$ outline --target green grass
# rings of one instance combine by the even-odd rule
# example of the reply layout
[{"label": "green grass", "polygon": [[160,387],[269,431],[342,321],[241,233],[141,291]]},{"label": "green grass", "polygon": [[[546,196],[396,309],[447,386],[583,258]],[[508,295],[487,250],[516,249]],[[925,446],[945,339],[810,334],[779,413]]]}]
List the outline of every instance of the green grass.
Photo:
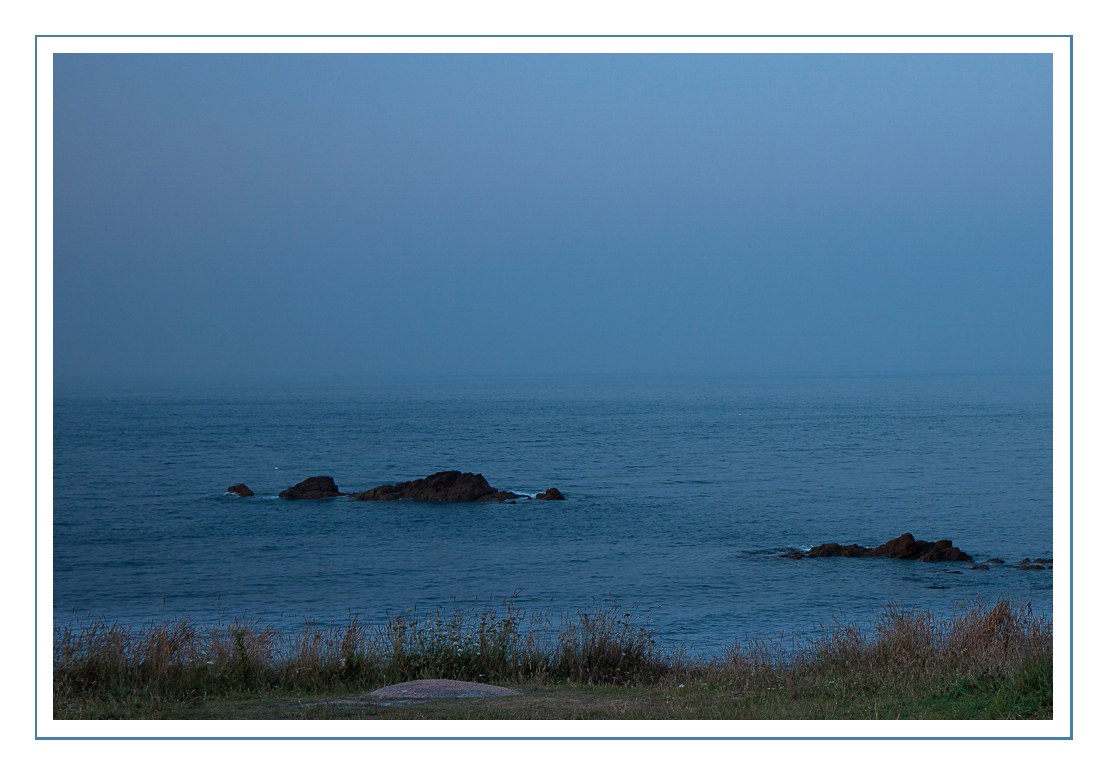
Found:
[{"label": "green grass", "polygon": [[[620,719],[1050,719],[1052,712],[1051,621],[1004,601],[967,604],[950,617],[890,606],[871,625],[833,624],[813,638],[797,638],[787,647],[764,641],[736,642],[717,655],[695,658],[662,649],[647,619],[611,607],[554,618],[528,613],[508,602],[503,608],[424,616],[399,615],[372,627],[357,620],[321,626],[308,622],[293,636],[253,620],[201,628],[186,620],[135,628],[99,622],[54,631],[54,717],[61,719],[159,718]],[[419,678],[458,679],[519,687],[525,695],[492,699],[448,699],[388,706],[368,701],[364,694],[383,685]]]},{"label": "green grass", "polygon": [[934,693],[929,699],[938,714],[951,718],[1010,719],[1050,719],[1052,715],[1052,662],[1050,657],[1042,656],[1022,662],[1011,675],[998,677],[987,675],[961,681],[953,686]]}]

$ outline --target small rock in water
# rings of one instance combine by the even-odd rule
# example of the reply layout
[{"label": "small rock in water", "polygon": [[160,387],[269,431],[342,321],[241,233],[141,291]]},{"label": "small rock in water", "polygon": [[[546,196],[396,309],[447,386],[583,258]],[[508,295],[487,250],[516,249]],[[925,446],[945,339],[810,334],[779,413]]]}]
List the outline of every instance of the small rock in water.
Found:
[{"label": "small rock in water", "polygon": [[795,549],[791,549],[784,553],[778,556],[787,559],[802,559],[806,556],[799,550]]},{"label": "small rock in water", "polygon": [[991,558],[986,561],[986,563],[991,564],[1003,564],[1006,562],[1002,559],[998,558]]},{"label": "small rock in water", "polygon": [[971,566],[971,570],[989,570],[989,565],[983,564],[975,564]]},{"label": "small rock in water", "polygon": [[966,562],[973,561],[972,557],[953,545],[949,539],[932,542],[916,540],[911,533],[906,533],[877,547],[864,547],[857,544],[845,545],[830,543],[815,546],[805,556],[809,558],[836,557],[880,557],[909,560],[919,559],[924,562],[962,561]]},{"label": "small rock in water", "polygon": [[556,488],[552,487],[547,489],[544,493],[537,494],[535,498],[539,500],[565,500],[565,498],[561,492]]},{"label": "small rock in water", "polygon": [[240,483],[227,488],[227,492],[237,494],[241,497],[247,497],[255,495],[252,490],[244,484]]},{"label": "small rock in water", "polygon": [[308,478],[293,486],[280,492],[279,497],[283,499],[296,500],[320,499],[336,497],[341,495],[332,477],[328,476],[317,476]]},{"label": "small rock in water", "polygon": [[529,499],[531,498],[525,495],[519,494],[509,491],[500,491],[478,500],[492,500],[502,502],[514,503],[515,500],[520,498]]}]

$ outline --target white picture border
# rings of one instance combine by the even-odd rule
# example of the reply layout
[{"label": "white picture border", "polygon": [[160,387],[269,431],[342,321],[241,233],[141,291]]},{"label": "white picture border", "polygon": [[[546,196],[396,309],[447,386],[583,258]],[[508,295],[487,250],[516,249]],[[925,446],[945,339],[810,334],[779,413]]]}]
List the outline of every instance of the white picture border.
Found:
[{"label": "white picture border", "polygon": [[[1071,579],[1071,39],[1066,36],[993,37],[405,37],[40,37],[36,37],[37,325],[37,655],[37,737],[579,737],[902,738],[1064,738],[1071,735]],[[1054,219],[1053,246],[1054,546],[1054,719],[1046,721],[534,721],[57,721],[52,718],[52,464],[53,414],[52,112],[53,54],[78,53],[478,53],[1045,53],[1053,55]]]}]

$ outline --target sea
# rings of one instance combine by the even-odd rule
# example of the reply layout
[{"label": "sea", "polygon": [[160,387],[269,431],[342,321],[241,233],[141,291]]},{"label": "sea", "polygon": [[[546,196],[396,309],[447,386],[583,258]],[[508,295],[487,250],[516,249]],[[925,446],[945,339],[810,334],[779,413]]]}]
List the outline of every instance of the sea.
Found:
[{"label": "sea", "polygon": [[[573,613],[616,606],[656,631],[662,643],[711,654],[737,641],[801,638],[836,623],[871,623],[886,606],[913,607],[947,615],[970,602],[1006,598],[1050,617],[1054,572],[1017,569],[1021,558],[1052,558],[1052,381],[1050,372],[826,377],[686,377],[334,378],[123,386],[54,386],[53,513],[38,514],[40,540],[52,530],[54,627],[98,620],[136,625],[186,618],[202,625],[244,617],[292,630],[309,623],[381,622],[390,616],[513,605],[531,612]],[[567,500],[461,504],[278,499],[278,492],[310,476],[331,475],[344,494],[446,470],[481,473],[495,488],[531,494],[556,486]],[[976,560],[1004,559],[984,571],[966,564],[873,559],[784,559],[782,553],[827,542],[876,545],[907,532],[922,540],[948,539]],[[257,494],[246,499],[225,491],[243,482]]]}]

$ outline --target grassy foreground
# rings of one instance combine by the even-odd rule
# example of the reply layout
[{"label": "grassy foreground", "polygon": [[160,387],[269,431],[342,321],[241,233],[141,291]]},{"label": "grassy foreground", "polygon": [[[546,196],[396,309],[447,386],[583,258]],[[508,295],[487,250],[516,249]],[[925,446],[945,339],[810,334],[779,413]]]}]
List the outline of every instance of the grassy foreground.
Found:
[{"label": "grassy foreground", "polygon": [[[632,614],[611,608],[563,616],[557,624],[507,603],[504,608],[417,617],[401,614],[378,626],[352,619],[340,625],[307,624],[293,636],[254,620],[204,627],[182,620],[135,629],[102,622],[54,630],[54,718],[59,719],[347,719],[915,719],[928,718],[1050,719],[1052,715],[1052,622],[1003,599],[994,604],[971,602],[948,617],[888,605],[872,625],[834,624],[813,638],[795,639],[789,648],[758,640],[730,645],[721,654],[697,658],[659,648],[656,633]],[[363,694],[388,684],[427,677],[501,684],[526,690],[522,696],[383,704],[370,701]]]}]

